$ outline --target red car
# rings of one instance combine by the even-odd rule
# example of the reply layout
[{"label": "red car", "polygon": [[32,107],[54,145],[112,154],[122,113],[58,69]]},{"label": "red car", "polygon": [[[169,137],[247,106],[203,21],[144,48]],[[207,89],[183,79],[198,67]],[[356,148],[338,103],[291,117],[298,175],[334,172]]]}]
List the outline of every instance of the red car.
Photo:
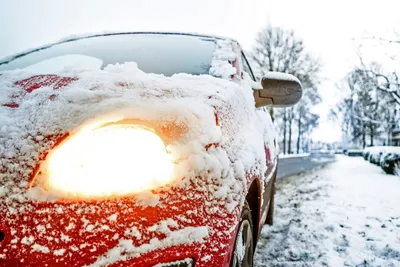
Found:
[{"label": "red car", "polygon": [[236,41],[224,38],[189,34],[141,32],[104,34],[69,39],[10,57],[0,63],[0,266],[196,266],[252,266],[254,249],[264,223],[272,224],[275,180],[277,170],[278,152],[277,138],[267,106],[287,106],[295,104],[301,97],[302,89],[299,80],[287,74],[272,73],[257,82],[245,55]]}]

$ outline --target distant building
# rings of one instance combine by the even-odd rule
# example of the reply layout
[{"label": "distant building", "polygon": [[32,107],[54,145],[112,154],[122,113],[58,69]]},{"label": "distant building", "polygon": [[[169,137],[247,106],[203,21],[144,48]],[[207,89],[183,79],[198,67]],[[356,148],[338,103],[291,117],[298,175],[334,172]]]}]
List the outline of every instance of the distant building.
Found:
[{"label": "distant building", "polygon": [[394,146],[400,146],[400,128],[397,128],[392,131],[391,141],[391,145]]}]

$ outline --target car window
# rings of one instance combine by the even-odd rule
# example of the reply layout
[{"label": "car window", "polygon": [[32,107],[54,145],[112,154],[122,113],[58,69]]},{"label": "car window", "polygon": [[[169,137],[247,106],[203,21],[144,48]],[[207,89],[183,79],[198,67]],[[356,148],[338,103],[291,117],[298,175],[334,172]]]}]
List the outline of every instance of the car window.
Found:
[{"label": "car window", "polygon": [[136,62],[139,68],[145,72],[150,73],[162,74],[166,76],[170,76],[177,73],[187,73],[195,75],[209,74],[212,58],[215,48],[215,39],[189,35],[169,34],[136,34],[131,33],[127,34],[118,34],[95,36],[63,42],[31,51],[22,56],[12,58],[4,62],[0,62],[0,71],[5,70],[23,69],[28,68],[32,70],[36,70],[48,72],[55,72],[70,67],[81,69],[105,68],[108,64],[122,64],[126,62]]},{"label": "car window", "polygon": [[243,70],[255,81],[256,81],[250,66],[243,52],[241,53],[242,57]]}]

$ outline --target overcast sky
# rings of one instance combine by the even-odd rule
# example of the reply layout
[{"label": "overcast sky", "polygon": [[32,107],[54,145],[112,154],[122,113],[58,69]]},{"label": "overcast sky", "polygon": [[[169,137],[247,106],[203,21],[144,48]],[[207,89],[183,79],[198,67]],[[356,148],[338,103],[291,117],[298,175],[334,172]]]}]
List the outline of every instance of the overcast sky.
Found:
[{"label": "overcast sky", "polygon": [[[294,29],[299,37],[303,38],[310,51],[323,61],[325,81],[320,89],[324,102],[315,109],[322,115],[321,124],[312,137],[318,140],[333,141],[340,139],[340,128],[328,120],[326,116],[330,108],[334,106],[340,96],[335,85],[357,61],[356,49],[362,37],[371,36],[389,36],[400,22],[398,12],[400,5],[399,0],[338,0],[334,1],[308,0],[206,0],[199,1],[181,0],[132,0],[128,1],[118,0],[109,1],[93,0],[35,0],[0,0],[0,57],[58,40],[69,35],[107,31],[176,31],[195,32],[233,37],[239,41],[246,50],[250,50],[257,32],[268,23],[290,29]],[[381,47],[376,46],[367,51],[376,56],[381,56]]]}]

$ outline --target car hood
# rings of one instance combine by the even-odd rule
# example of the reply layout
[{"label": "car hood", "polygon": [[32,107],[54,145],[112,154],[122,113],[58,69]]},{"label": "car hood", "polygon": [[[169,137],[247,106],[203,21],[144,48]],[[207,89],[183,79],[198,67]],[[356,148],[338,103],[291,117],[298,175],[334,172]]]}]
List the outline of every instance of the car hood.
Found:
[{"label": "car hood", "polygon": [[[143,73],[133,62],[120,65],[114,65],[98,71],[73,71],[54,74],[29,73],[24,71],[5,72],[0,77],[0,226],[6,233],[6,240],[0,244],[0,258],[23,258],[31,254],[30,262],[40,254],[50,254],[61,262],[67,262],[66,257],[74,257],[98,264],[108,264],[171,246],[204,242],[221,230],[220,239],[231,237],[240,208],[244,201],[248,174],[262,177],[266,170],[263,137],[266,126],[255,123],[260,117],[255,111],[251,88],[245,82],[241,84],[208,76],[196,76],[181,74],[168,77]],[[82,126],[98,121],[113,122],[122,119],[133,119],[137,121],[150,122],[156,128],[165,130],[173,157],[177,163],[173,172],[176,178],[172,184],[155,190],[120,198],[96,200],[70,200],[30,187],[35,171],[46,158],[47,153],[67,136],[72,135]]]}]

